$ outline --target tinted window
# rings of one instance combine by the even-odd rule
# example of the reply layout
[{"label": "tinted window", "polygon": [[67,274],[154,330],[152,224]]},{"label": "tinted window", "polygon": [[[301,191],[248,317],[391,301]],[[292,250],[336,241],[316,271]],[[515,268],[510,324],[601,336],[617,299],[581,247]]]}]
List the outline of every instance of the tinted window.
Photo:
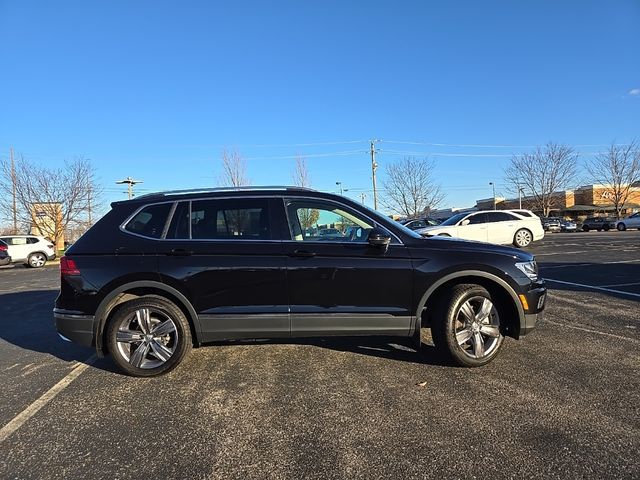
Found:
[{"label": "tinted window", "polygon": [[239,199],[237,200],[212,200],[192,201],[191,206],[191,238],[196,239],[271,239],[267,201],[263,199]]},{"label": "tinted window", "polygon": [[515,220],[517,218],[505,212],[491,212],[486,214],[488,223],[507,221]]},{"label": "tinted window", "polygon": [[140,211],[126,224],[125,229],[130,232],[152,238],[161,238],[172,203],[162,203],[164,204],[151,205],[144,208]]},{"label": "tinted window", "polygon": [[35,237],[31,237],[27,238],[27,243],[30,244],[35,244],[39,242],[39,239]]},{"label": "tinted window", "polygon": [[6,242],[10,245],[14,246],[23,245],[27,245],[27,238],[23,237],[11,237],[6,240]]},{"label": "tinted window", "polygon": [[471,225],[486,223],[486,214],[475,214],[477,215],[473,215],[468,218],[469,222],[470,226]]},{"label": "tinted window", "polygon": [[189,225],[190,214],[189,207],[189,202],[179,202],[175,210],[167,233],[166,238],[171,239],[186,239],[190,238]]},{"label": "tinted window", "polygon": [[368,241],[368,236],[373,226],[370,222],[366,221],[353,212],[333,203],[317,201],[304,201],[288,201],[287,206],[287,212],[292,238],[297,241],[348,242],[364,243]]}]

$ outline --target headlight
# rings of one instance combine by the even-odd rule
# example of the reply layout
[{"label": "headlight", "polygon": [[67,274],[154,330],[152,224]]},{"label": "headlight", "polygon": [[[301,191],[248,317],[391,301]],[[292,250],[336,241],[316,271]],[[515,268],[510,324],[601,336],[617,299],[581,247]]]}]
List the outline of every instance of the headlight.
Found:
[{"label": "headlight", "polygon": [[515,265],[518,269],[524,273],[527,277],[533,281],[537,281],[538,277],[538,269],[536,261],[516,263]]}]

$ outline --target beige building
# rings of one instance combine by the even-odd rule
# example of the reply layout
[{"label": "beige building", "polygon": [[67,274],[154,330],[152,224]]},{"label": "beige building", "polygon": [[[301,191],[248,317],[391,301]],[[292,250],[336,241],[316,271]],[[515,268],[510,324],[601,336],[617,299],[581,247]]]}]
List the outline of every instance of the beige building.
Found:
[{"label": "beige building", "polygon": [[[64,249],[64,233],[62,227],[62,205],[59,203],[49,202],[47,203],[39,203],[33,204],[31,214],[32,222],[30,234],[44,237],[56,243],[55,247],[57,251]],[[59,235],[56,242],[55,234]]]}]

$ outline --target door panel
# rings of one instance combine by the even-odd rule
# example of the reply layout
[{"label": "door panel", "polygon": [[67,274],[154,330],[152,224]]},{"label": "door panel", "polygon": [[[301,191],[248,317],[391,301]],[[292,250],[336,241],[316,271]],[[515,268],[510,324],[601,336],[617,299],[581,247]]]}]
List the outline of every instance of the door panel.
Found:
[{"label": "door panel", "polygon": [[476,214],[466,218],[471,221],[468,225],[462,226],[458,226],[459,237],[468,240],[487,242],[488,240],[488,231],[485,214]]},{"label": "door panel", "polygon": [[[177,282],[187,294],[199,316],[203,331],[203,340],[290,336],[290,328],[286,282],[285,259],[281,242],[271,240],[270,215],[272,200],[262,199],[210,200],[201,202],[191,201],[191,212],[186,208],[176,208],[176,215],[188,215],[192,239],[165,239],[165,255],[160,257],[160,271],[166,276],[164,280]],[[171,223],[168,236],[186,235],[175,215]]]},{"label": "door panel", "polygon": [[368,231],[373,227],[372,223],[347,207],[324,201],[307,202],[290,198],[287,202],[287,212],[294,240],[284,242],[283,247],[287,255],[287,274],[292,332],[293,336],[336,335],[409,335],[412,318],[411,304],[412,272],[411,261],[404,246],[397,241],[386,249],[370,246],[367,241]]}]

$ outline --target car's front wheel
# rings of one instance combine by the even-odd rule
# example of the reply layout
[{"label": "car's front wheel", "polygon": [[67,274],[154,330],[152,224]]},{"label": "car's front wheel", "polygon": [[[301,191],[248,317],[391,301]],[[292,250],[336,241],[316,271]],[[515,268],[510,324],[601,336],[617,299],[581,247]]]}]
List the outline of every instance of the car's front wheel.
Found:
[{"label": "car's front wheel", "polygon": [[162,298],[149,296],[127,302],[120,306],[112,316],[107,333],[109,350],[117,366],[127,374],[140,377],[149,377],[167,373],[178,365],[191,349],[192,342],[189,324],[183,312],[174,303]]},{"label": "car's front wheel", "polygon": [[501,332],[501,320],[499,311],[491,294],[482,286],[470,284],[456,285],[447,297],[443,299],[436,309],[432,324],[432,335],[435,346],[457,365],[469,367],[477,367],[487,364],[498,354],[504,338]]},{"label": "car's front wheel", "polygon": [[513,242],[516,247],[522,248],[527,247],[533,240],[533,235],[529,230],[525,229],[520,229],[515,233]]},{"label": "car's front wheel", "polygon": [[39,268],[43,267],[46,263],[47,259],[46,255],[40,252],[35,252],[37,253],[33,253],[28,257],[27,261],[27,265],[32,268]]},{"label": "car's front wheel", "polygon": [[623,223],[619,223],[617,226],[617,230],[620,231],[625,231],[626,229],[626,225]]}]

